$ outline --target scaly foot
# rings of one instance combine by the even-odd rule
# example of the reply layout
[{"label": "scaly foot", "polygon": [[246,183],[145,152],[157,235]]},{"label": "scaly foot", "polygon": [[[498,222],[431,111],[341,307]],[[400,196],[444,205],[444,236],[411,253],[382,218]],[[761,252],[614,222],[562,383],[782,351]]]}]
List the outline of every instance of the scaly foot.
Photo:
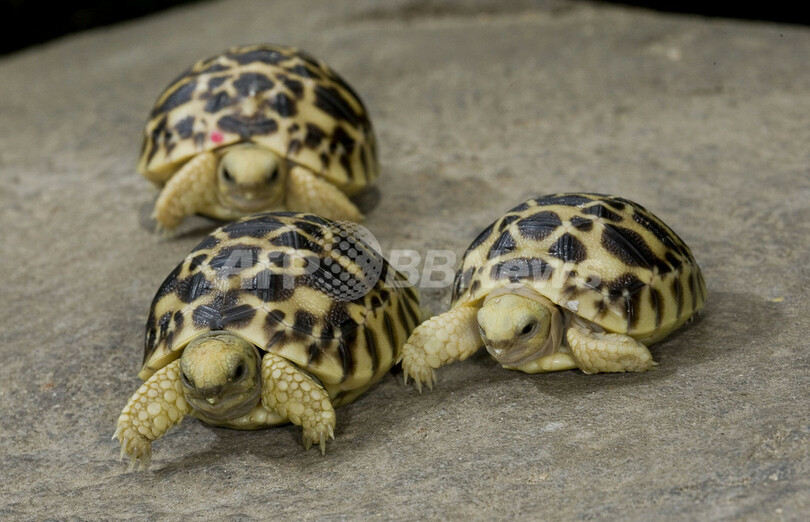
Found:
[{"label": "scaly foot", "polygon": [[267,353],[262,360],[262,402],[265,408],[287,418],[293,423],[303,428],[303,442],[306,450],[314,443],[320,445],[322,454],[325,453],[327,438],[334,438],[334,429],[336,422],[334,409],[327,393],[322,386],[287,360],[275,354]]},{"label": "scaly foot", "polygon": [[452,362],[465,359],[477,351],[483,344],[478,330],[477,309],[469,306],[461,306],[427,320],[415,329],[403,347],[400,358],[406,384],[409,377],[413,378],[417,390],[421,392],[423,383],[431,390],[436,381],[435,369]]},{"label": "scaly foot", "polygon": [[117,428],[112,438],[118,439],[121,445],[121,457],[130,456],[130,469],[139,466],[144,469],[149,466],[151,458],[151,442],[162,436],[173,426],[177,424],[191,411],[185,399],[179,372],[180,361],[176,360],[158,371],[139,387],[121,413],[117,422]]},{"label": "scaly foot", "polygon": [[648,370],[657,364],[646,346],[627,335],[612,333],[596,332],[581,324],[577,321],[572,321],[566,332],[566,337],[571,351],[580,369],[585,373],[589,374],[603,372],[639,372]]}]

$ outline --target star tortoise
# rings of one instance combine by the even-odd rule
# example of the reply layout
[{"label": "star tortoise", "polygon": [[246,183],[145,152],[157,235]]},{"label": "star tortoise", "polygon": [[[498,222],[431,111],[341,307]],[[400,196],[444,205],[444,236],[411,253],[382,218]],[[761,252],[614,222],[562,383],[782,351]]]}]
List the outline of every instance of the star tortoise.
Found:
[{"label": "star tortoise", "polygon": [[417,327],[403,348],[401,359],[406,381],[411,376],[420,390],[423,382],[432,388],[437,367],[469,357],[482,345],[505,368],[532,373],[579,368],[585,373],[643,371],[655,365],[647,346],[659,341],[689,320],[703,306],[707,293],[702,273],[688,246],[666,224],[640,205],[621,197],[584,193],[565,193],[537,197],[517,206],[490,225],[470,245],[455,276],[451,310],[428,320]]},{"label": "star tortoise", "polygon": [[402,345],[421,318],[418,292],[380,255],[370,234],[357,224],[334,222],[318,216],[301,213],[265,213],[246,217],[221,227],[203,240],[168,276],[155,294],[146,325],[144,362],[138,377],[145,381],[133,395],[119,417],[115,436],[134,465],[149,466],[152,443],[189,414],[214,425],[240,429],[254,429],[289,422],[302,426],[304,445],[319,444],[324,452],[327,437],[334,437],[335,407],[350,403],[378,381],[397,360]]},{"label": "star tortoise", "polygon": [[230,220],[259,211],[285,210],[311,212],[332,219],[359,221],[363,216],[349,197],[368,187],[378,176],[377,146],[373,128],[364,104],[348,83],[326,64],[295,48],[270,45],[254,45],[233,48],[219,55],[199,61],[168,86],[157,100],[146,124],[138,169],[145,177],[162,188],[152,215],[164,230],[173,230],[190,214],[200,214],[223,220]]}]

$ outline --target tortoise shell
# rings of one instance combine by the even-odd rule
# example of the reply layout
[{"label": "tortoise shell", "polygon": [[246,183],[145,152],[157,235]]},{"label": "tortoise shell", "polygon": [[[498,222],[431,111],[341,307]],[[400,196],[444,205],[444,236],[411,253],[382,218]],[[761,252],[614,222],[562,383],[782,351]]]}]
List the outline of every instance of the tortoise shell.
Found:
[{"label": "tortoise shell", "polygon": [[561,193],[534,198],[512,209],[485,229],[467,249],[455,278],[452,301],[453,306],[481,301],[491,290],[509,285],[527,286],[563,308],[612,332],[626,334],[646,344],[658,341],[684,323],[703,306],[707,293],[701,271],[689,248],[675,232],[641,205],[620,197],[587,193]]},{"label": "tortoise shell", "polygon": [[184,347],[196,337],[208,331],[225,330],[243,337],[261,350],[280,355],[318,378],[338,405],[342,398],[351,398],[383,376],[398,358],[401,347],[421,318],[418,294],[403,275],[392,268],[355,224],[335,222],[310,214],[279,212],[258,214],[241,219],[219,228],[199,243],[163,282],[153,300],[146,326],[144,363],[139,376],[145,381],[156,371],[180,356]]},{"label": "tortoise shell", "polygon": [[169,85],[155,103],[146,126],[138,169],[144,176],[162,186],[183,163],[198,153],[241,142],[255,142],[322,176],[350,194],[372,183],[378,174],[376,139],[366,108],[348,83],[324,63],[297,49],[271,45],[234,47],[222,54],[199,61]]}]

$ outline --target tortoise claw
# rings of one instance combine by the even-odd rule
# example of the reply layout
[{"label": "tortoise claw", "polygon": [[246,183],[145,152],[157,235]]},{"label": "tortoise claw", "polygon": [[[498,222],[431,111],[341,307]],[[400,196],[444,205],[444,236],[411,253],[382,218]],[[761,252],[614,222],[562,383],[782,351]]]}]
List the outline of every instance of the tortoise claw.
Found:
[{"label": "tortoise claw", "polygon": [[140,434],[130,429],[123,429],[120,425],[114,434],[112,439],[118,439],[121,445],[121,449],[119,459],[123,460],[128,456],[130,461],[128,467],[128,471],[149,469],[151,461],[151,442]]}]

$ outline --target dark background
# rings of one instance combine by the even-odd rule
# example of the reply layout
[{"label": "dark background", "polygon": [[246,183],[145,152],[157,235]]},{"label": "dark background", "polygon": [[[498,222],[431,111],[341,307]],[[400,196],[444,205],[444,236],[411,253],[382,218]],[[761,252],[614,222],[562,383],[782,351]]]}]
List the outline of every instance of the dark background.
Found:
[{"label": "dark background", "polygon": [[[0,0],[0,6],[5,29],[0,36],[0,54],[6,54],[71,33],[143,16],[179,5],[207,0],[80,0],[57,2],[41,2],[30,0]],[[638,6],[661,11],[695,14],[705,16],[744,19],[807,25],[810,21],[810,14],[806,12],[800,14],[798,10],[778,2],[751,2],[746,5],[735,3],[644,1],[612,2],[613,3]]]},{"label": "dark background", "polygon": [[4,30],[0,32],[0,54],[6,54],[68,34],[96,27],[112,24],[163,10],[175,6],[194,2],[200,0],[66,0],[59,2],[28,0],[0,0],[0,17],[2,17]]}]

